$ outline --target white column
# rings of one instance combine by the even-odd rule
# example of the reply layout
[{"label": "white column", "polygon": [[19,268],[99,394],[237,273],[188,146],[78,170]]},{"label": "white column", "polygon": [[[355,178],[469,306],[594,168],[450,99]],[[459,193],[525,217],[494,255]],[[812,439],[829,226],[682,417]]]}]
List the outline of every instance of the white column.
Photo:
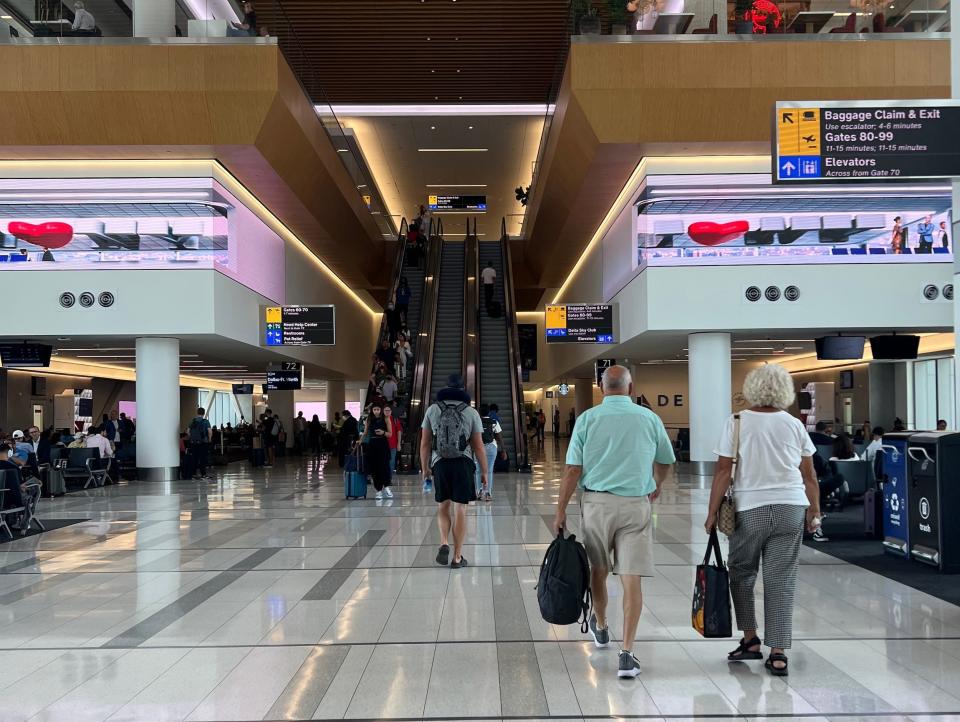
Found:
[{"label": "white column", "polygon": [[708,475],[712,473],[716,458],[713,452],[723,424],[731,412],[732,405],[731,378],[732,374],[731,351],[731,338],[729,333],[696,333],[689,335],[688,398],[690,425],[690,457],[694,474]]},{"label": "white column", "polygon": [[178,430],[180,418],[179,356],[179,338],[137,338],[136,343],[136,388],[137,410],[137,463],[139,479],[145,481],[168,481],[177,479],[179,464],[179,443]]},{"label": "white column", "polygon": [[346,408],[345,389],[345,382],[341,380],[327,380],[326,387],[327,416],[326,420],[328,428],[332,428],[335,413],[341,413]]},{"label": "white column", "polygon": [[292,448],[294,439],[294,433],[293,420],[295,415],[294,391],[271,391],[269,394],[268,406],[280,419],[286,432],[286,448]]},{"label": "white column", "polygon": [[133,37],[146,37],[167,38],[175,36],[175,0],[133,0]]},{"label": "white column", "polygon": [[593,406],[593,379],[575,379],[575,407],[576,415],[578,416]]}]

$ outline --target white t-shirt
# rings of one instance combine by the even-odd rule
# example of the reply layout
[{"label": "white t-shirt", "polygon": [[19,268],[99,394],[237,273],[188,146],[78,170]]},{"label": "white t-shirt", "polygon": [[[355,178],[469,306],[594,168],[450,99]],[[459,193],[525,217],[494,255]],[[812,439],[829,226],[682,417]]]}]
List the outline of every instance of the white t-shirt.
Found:
[{"label": "white t-shirt", "polygon": [[[747,410],[740,413],[740,460],[733,488],[737,512],[773,504],[809,506],[799,466],[802,458],[813,456],[817,451],[801,421],[786,412],[766,413]],[[734,416],[726,422],[715,454],[733,459],[736,452],[733,447]]]},{"label": "white t-shirt", "polygon": [[881,450],[883,444],[882,439],[878,440],[872,440],[865,449],[862,456],[862,460],[870,462],[874,460],[877,452]]},{"label": "white t-shirt", "polygon": [[482,281],[484,285],[489,285],[494,284],[497,276],[496,270],[491,267],[487,267],[482,270],[481,275]]}]

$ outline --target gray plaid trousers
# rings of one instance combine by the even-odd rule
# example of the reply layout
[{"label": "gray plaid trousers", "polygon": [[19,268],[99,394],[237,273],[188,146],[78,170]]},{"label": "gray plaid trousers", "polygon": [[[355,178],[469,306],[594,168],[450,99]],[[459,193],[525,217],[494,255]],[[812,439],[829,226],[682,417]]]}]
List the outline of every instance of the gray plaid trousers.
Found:
[{"label": "gray plaid trousers", "polygon": [[806,507],[794,505],[767,505],[736,513],[737,528],[730,540],[728,561],[731,591],[739,630],[757,629],[754,593],[756,578],[762,562],[764,601],[764,642],[768,647],[787,649],[791,648],[794,598],[800,550],[805,522]]}]

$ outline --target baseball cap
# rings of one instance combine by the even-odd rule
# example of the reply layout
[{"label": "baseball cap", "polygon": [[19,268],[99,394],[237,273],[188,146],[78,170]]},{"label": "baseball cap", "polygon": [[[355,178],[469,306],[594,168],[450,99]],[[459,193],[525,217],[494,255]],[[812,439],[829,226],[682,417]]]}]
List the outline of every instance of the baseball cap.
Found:
[{"label": "baseball cap", "polygon": [[15,430],[12,434],[12,438],[15,439],[20,439],[24,438],[24,434],[22,430]]},{"label": "baseball cap", "polygon": [[464,389],[464,381],[462,377],[458,374],[452,374],[448,376],[447,385],[449,388]]}]

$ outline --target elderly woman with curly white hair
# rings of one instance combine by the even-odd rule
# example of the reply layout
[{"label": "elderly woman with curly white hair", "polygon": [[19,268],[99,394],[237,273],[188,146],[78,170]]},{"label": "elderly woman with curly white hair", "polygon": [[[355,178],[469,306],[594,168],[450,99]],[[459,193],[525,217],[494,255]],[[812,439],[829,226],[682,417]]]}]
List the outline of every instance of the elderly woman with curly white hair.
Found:
[{"label": "elderly woman with curly white hair", "polygon": [[764,642],[771,650],[765,666],[773,676],[786,676],[788,663],[785,651],[791,647],[794,597],[804,527],[811,532],[820,524],[819,489],[812,458],[816,450],[801,421],[785,411],[793,402],[795,393],[793,381],[787,369],[775,364],[769,364],[750,371],[744,382],[743,395],[751,407],[727,420],[716,452],[718,457],[705,527],[708,533],[714,529],[721,503],[732,482],[737,527],[730,539],[729,562],[730,584],[738,627],[744,634],[739,646],[727,656],[729,661],[759,660],[763,658],[755,613],[754,589],[758,571],[762,565],[764,602]]}]

